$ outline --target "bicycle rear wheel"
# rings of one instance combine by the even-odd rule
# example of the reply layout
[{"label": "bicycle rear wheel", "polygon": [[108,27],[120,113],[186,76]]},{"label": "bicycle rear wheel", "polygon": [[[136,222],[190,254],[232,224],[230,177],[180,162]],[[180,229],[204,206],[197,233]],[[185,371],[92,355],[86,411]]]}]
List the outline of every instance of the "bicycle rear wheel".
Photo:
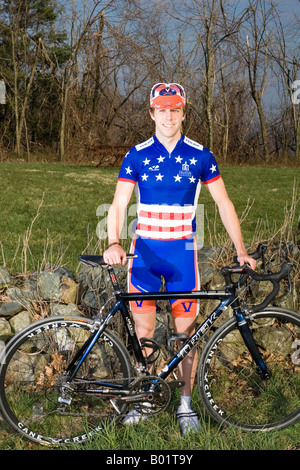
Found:
[{"label": "bicycle rear wheel", "polygon": [[274,308],[269,308],[263,311],[252,314],[249,325],[264,360],[272,374],[270,379],[265,380],[258,374],[256,365],[242,339],[235,318],[230,319],[221,326],[211,338],[204,350],[198,366],[198,389],[206,408],[216,421],[239,428],[245,431],[266,431],[282,429],[294,423],[300,419],[300,317],[297,313],[286,310]]},{"label": "bicycle rear wheel", "polygon": [[[73,443],[82,443],[92,438],[111,420],[117,420],[128,408],[123,404],[117,412],[110,396],[93,393],[93,389],[104,389],[103,383],[108,382],[120,387],[128,385],[131,375],[131,365],[128,353],[118,338],[112,332],[105,332],[95,344],[72,382],[67,383],[65,371],[71,360],[90,335],[93,322],[87,319],[55,317],[37,322],[28,327],[11,340],[2,356],[0,378],[0,409],[5,420],[12,428],[26,438],[36,443],[52,446],[58,446]],[[59,402],[64,386],[67,393],[67,401],[63,404]]]}]

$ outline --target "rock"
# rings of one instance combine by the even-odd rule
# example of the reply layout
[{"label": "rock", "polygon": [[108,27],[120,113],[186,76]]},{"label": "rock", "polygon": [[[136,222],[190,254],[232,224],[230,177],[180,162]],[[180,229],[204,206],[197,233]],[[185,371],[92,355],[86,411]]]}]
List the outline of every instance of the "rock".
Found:
[{"label": "rock", "polygon": [[22,311],[9,320],[9,323],[12,329],[15,334],[17,333],[28,326],[32,323],[32,320],[30,315],[28,311]]},{"label": "rock", "polygon": [[96,291],[93,291],[89,289],[85,293],[82,297],[81,300],[81,304],[86,307],[94,309],[100,309],[102,303],[100,298],[97,294]]},{"label": "rock", "polygon": [[17,302],[13,301],[9,302],[0,302],[0,316],[10,317],[21,311],[23,309],[21,305]]},{"label": "rock", "polygon": [[[0,341],[4,342],[31,322],[33,318],[43,318],[50,315],[69,315],[83,316],[78,307],[89,314],[88,309],[97,310],[104,305],[108,298],[113,297],[111,283],[106,269],[99,267],[93,268],[82,266],[76,277],[67,268],[48,265],[44,271],[15,277],[4,267],[0,267],[0,285],[2,298],[0,302]],[[201,278],[201,289],[224,289],[224,280],[220,273],[219,267],[221,262],[220,257],[224,248],[216,247],[202,247],[198,252],[198,265]],[[287,249],[295,264],[292,276],[293,295],[288,293],[286,283],[282,283],[278,294],[271,304],[299,312],[300,287],[299,276],[299,265],[300,251],[298,247],[289,243]],[[169,301],[158,300],[157,305],[157,327],[154,339],[161,345],[164,357],[166,335],[165,320],[169,321],[171,326],[172,320]],[[247,295],[247,301],[249,305],[258,304],[264,300],[273,287],[270,283],[261,282],[252,285]],[[197,319],[198,325],[220,302],[212,299],[200,302],[200,313]],[[115,265],[114,269],[122,290],[127,291],[127,267]],[[113,327],[120,328],[120,335],[124,333],[121,324],[117,318]],[[232,313],[229,308],[219,321],[223,321]],[[274,272],[281,261],[274,263]],[[274,252],[278,253],[281,246],[277,245]],[[162,282],[161,291],[165,290]],[[286,342],[289,338],[283,338]],[[107,305],[112,306],[111,302]],[[278,341],[282,339],[278,337]]]},{"label": "rock", "polygon": [[30,289],[22,289],[14,287],[12,287],[7,289],[6,294],[11,300],[16,302],[20,304],[23,309],[30,309],[31,305],[31,304],[30,300],[34,300],[37,298],[36,293],[37,292]]},{"label": "rock", "polygon": [[60,300],[60,301],[65,303],[67,304],[71,303],[75,304],[77,300],[78,290],[78,286],[75,281],[66,276],[62,276],[61,281],[60,293],[61,291]]},{"label": "rock", "polygon": [[216,272],[213,277],[210,283],[209,288],[212,290],[219,290],[224,289],[225,285],[225,281],[223,276],[218,272]]},{"label": "rock", "polygon": [[40,295],[42,299],[47,300],[59,299],[60,295],[61,276],[59,273],[43,271],[39,274],[37,282]]},{"label": "rock", "polygon": [[273,352],[275,355],[279,350],[284,357],[290,354],[292,349],[293,336],[291,331],[284,327],[274,329],[272,326],[261,329],[258,329],[258,331],[254,332],[254,337],[258,344],[264,348],[271,353]]},{"label": "rock", "polygon": [[12,335],[12,332],[11,327],[8,321],[3,318],[0,318],[0,341],[6,342]]},{"label": "rock", "polygon": [[5,267],[1,266],[0,267],[0,288],[7,287],[12,281],[12,279],[8,271]]},{"label": "rock", "polygon": [[26,384],[35,382],[37,378],[41,378],[41,371],[44,371],[48,361],[47,356],[40,354],[25,354],[21,352],[15,352],[15,361],[20,367],[11,367],[7,370],[6,377],[5,375],[7,385],[13,384],[20,383]]},{"label": "rock", "polygon": [[228,334],[224,339],[222,343],[222,354],[227,359],[225,360],[233,361],[240,357],[245,352],[246,348],[245,344],[238,330],[234,330]]},{"label": "rock", "polygon": [[75,304],[70,303],[66,305],[66,304],[59,303],[55,302],[51,302],[50,305],[50,309],[51,315],[61,316],[70,315],[77,315],[75,316],[81,315],[81,312],[80,312]]},{"label": "rock", "polygon": [[61,266],[54,271],[62,276],[65,276],[71,278],[69,279],[75,280],[75,278],[72,272],[65,267],[66,266]]},{"label": "rock", "polygon": [[156,319],[156,327],[154,337],[154,339],[159,345],[161,347],[166,344],[167,340],[168,332],[166,323],[168,322],[169,318],[166,313],[158,313]]},{"label": "rock", "polygon": [[66,304],[71,303],[76,303],[77,299],[78,291],[78,285],[74,280],[67,276],[63,275],[58,271],[53,272],[49,271],[42,271],[38,276],[37,282],[38,286],[39,294],[43,300],[57,300]]},{"label": "rock", "polygon": [[213,262],[216,258],[218,254],[218,249],[214,247],[202,247],[198,253],[198,265],[200,274],[200,278],[201,286],[204,286],[210,282],[214,276],[218,271],[214,266]]},{"label": "rock", "polygon": [[79,286],[78,295],[78,302],[84,306],[94,309],[99,309],[106,301],[109,295],[108,290],[110,287],[107,283],[106,272],[100,267],[92,268],[82,267],[76,279]]},{"label": "rock", "polygon": [[200,277],[201,286],[204,286],[210,282],[213,278],[216,271],[215,270],[213,266],[208,263],[201,262],[203,263],[199,263],[199,267]]},{"label": "rock", "polygon": [[289,293],[287,293],[281,297],[277,298],[275,298],[273,302],[276,306],[287,309],[292,310],[298,310],[298,297],[296,293],[292,294],[288,292]]}]

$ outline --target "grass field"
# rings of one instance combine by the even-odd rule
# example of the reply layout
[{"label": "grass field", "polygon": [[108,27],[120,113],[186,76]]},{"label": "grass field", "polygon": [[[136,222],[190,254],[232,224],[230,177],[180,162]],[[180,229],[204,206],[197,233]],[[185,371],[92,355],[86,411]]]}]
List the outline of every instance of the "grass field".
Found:
[{"label": "grass field", "polygon": [[[111,203],[118,171],[114,169],[97,168],[89,166],[2,163],[0,167],[0,189],[1,207],[0,230],[0,263],[15,272],[34,271],[49,262],[63,264],[74,271],[78,268],[77,257],[82,251],[94,252],[98,241],[96,230],[99,217],[95,214],[99,205]],[[122,426],[104,434],[95,443],[87,445],[83,449],[114,450],[250,450],[280,450],[293,449],[299,446],[300,424],[280,432],[261,434],[245,434],[232,430],[221,429],[203,413],[202,419],[202,430],[197,436],[182,438],[174,418],[179,396],[175,394],[168,411],[152,419],[150,425],[147,421],[136,428]],[[230,196],[240,217],[249,208],[242,226],[245,241],[250,244],[261,238],[266,239],[273,236],[286,220],[287,210],[297,198],[293,192],[295,181],[300,181],[300,169],[241,167],[223,167],[221,171]],[[204,204],[206,219],[209,223],[205,230],[205,243],[215,242],[222,230],[214,204],[204,187],[200,196],[200,202]],[[0,450],[31,449],[35,447],[16,436],[2,423],[0,427]],[[295,233],[299,215],[299,205],[295,205],[291,222],[287,228],[289,235]],[[203,410],[196,395],[197,409]],[[105,247],[106,242],[102,240],[101,247]]]},{"label": "grass field", "polygon": [[[203,409],[202,405],[196,391],[193,397],[193,405],[200,415],[201,431],[195,435],[189,434],[182,438],[175,417],[179,399],[179,394],[177,389],[167,410],[161,414],[135,426],[118,425],[99,434],[99,438],[82,446],[72,446],[70,450],[86,450],[111,451],[115,452],[120,451],[128,451],[128,455],[132,455],[131,451],[166,451],[184,454],[185,451],[216,450],[239,450],[243,451],[262,450],[276,451],[283,450],[294,450],[299,449],[300,423],[281,431],[264,433],[246,433],[228,428],[224,428],[214,422]],[[22,439],[11,432],[5,423],[0,424],[0,450],[45,450],[49,448],[37,446]],[[196,462],[197,456],[193,456]]]},{"label": "grass field", "polygon": [[[0,189],[1,207],[0,230],[0,264],[6,264],[8,268],[16,271],[35,270],[42,266],[45,262],[62,263],[74,271],[77,266],[77,255],[84,251],[91,252],[95,249],[98,239],[96,232],[97,223],[105,217],[107,208],[112,201],[118,169],[54,164],[32,164],[0,163]],[[223,167],[221,171],[229,194],[241,219],[247,213],[242,225],[245,242],[252,243],[257,238],[268,238],[274,235],[285,219],[285,207],[291,205],[295,181],[300,180],[300,169],[243,167]],[[205,216],[205,244],[217,242],[219,234],[224,232],[213,202],[204,186],[201,191],[199,203],[204,204]],[[289,226],[290,231],[294,231],[299,213],[298,205],[295,219]],[[103,205],[101,209],[97,218],[96,213],[98,206]],[[105,238],[100,244],[103,249],[106,243]],[[129,246],[130,238],[123,245]]]}]

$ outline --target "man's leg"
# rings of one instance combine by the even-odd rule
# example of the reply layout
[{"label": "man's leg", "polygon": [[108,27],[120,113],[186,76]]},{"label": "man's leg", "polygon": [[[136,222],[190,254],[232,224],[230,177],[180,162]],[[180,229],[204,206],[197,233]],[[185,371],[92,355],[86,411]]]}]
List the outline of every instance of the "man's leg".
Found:
[{"label": "man's leg", "polygon": [[[154,335],[156,323],[156,309],[151,312],[147,313],[132,313],[133,318],[135,326],[135,331],[139,340],[144,337],[152,339]],[[150,355],[153,349],[149,348],[145,348],[144,351],[146,356]]]},{"label": "man's leg", "polygon": [[[191,407],[191,398],[197,367],[197,353],[195,347],[185,358],[180,364],[178,368],[179,372],[179,378],[185,382],[185,384],[181,389],[181,398],[179,406],[177,410],[177,416],[182,434],[186,434],[188,432],[197,432],[200,428],[198,419],[198,415]],[[180,333],[184,333],[190,336],[194,333],[196,320],[195,318],[183,317],[174,317],[174,327],[176,332]]]},{"label": "man's leg", "polygon": [[[148,313],[136,313],[132,312],[132,316],[135,324],[135,331],[137,335],[138,340],[144,337],[152,339],[154,335],[156,322],[156,310]],[[136,424],[143,420],[147,418],[147,414],[142,414],[138,406],[134,408],[128,413],[123,422],[126,424]],[[144,348],[143,352],[145,356],[149,356],[153,350],[150,348]],[[147,403],[144,403],[144,407],[147,407]],[[149,408],[151,405],[149,402]]]},{"label": "man's leg", "polygon": [[[178,368],[179,374],[179,378],[185,382],[185,385],[181,389],[181,395],[191,396],[195,378],[197,365],[197,359],[196,348],[194,348],[186,357],[180,364]],[[196,320],[195,318],[177,317],[173,318],[175,332],[187,334],[189,337],[194,333]]]}]

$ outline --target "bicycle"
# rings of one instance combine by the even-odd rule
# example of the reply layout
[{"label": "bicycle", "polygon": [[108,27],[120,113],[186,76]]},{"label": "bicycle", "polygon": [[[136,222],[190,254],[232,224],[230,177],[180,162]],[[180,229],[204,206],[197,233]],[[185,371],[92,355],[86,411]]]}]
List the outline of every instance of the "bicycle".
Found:
[{"label": "bicycle", "polygon": [[[0,409],[4,419],[12,429],[31,441],[40,444],[59,447],[74,443],[83,443],[99,434],[111,422],[120,422],[132,406],[138,406],[142,413],[153,416],[165,410],[171,401],[172,390],[183,385],[174,374],[176,368],[192,348],[205,338],[206,342],[199,360],[197,374],[197,387],[205,409],[219,423],[252,432],[279,430],[296,423],[300,417],[300,317],[297,313],[268,305],[277,294],[281,280],[288,278],[293,266],[290,262],[283,263],[279,272],[270,274],[264,262],[265,245],[260,245],[252,257],[263,260],[264,273],[258,273],[245,266],[226,266],[220,269],[225,281],[225,289],[216,291],[136,293],[130,294],[121,290],[113,266],[105,265],[100,255],[80,255],[78,260],[90,267],[102,265],[108,272],[113,289],[112,296],[93,319],[71,316],[46,318],[30,325],[10,340],[2,353],[0,376]],[[127,305],[129,300],[154,299],[219,299],[219,304],[189,338],[179,334],[172,335],[168,341],[169,347],[180,340],[181,347],[173,352],[167,364],[157,373],[149,373],[149,364],[155,362],[159,353],[158,346],[154,340],[145,338],[138,342]],[[255,282],[271,281],[273,291],[258,305],[251,308],[239,300],[238,292]],[[120,312],[129,338],[129,347],[125,346],[120,337],[108,328],[116,312]],[[230,306],[234,314],[217,328],[215,323]],[[153,350],[147,359],[142,352],[145,346]],[[114,302],[107,314],[103,313],[109,302]]]}]

